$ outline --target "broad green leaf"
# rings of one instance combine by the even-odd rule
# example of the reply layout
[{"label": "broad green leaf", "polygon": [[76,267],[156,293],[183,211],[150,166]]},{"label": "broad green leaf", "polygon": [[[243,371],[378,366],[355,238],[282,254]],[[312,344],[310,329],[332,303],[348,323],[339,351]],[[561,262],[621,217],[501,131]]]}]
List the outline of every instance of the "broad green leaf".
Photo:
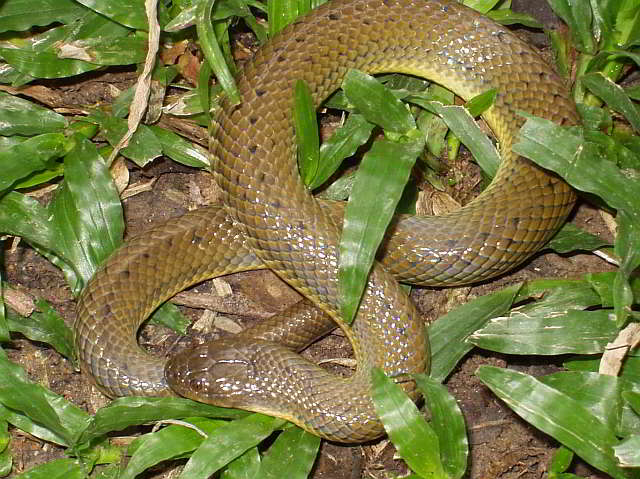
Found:
[{"label": "broad green leaf", "polygon": [[253,414],[244,418],[226,424],[216,429],[193,454],[185,466],[179,479],[205,479],[218,470],[249,449],[255,446],[270,435],[275,430],[281,427],[285,421],[279,419],[257,414]]},{"label": "broad green leaf", "polygon": [[320,141],[315,109],[310,89],[307,83],[301,80],[297,80],[294,89],[293,115],[298,157],[299,171],[305,185],[310,186],[317,175],[320,160],[319,149]]},{"label": "broad green leaf", "polygon": [[482,114],[491,107],[494,103],[498,93],[497,89],[493,88],[481,94],[477,95],[471,99],[467,103],[466,101],[465,107],[470,115],[475,118]]},{"label": "broad green leaf", "polygon": [[6,358],[0,358],[0,402],[6,407],[21,413],[63,438],[67,446],[73,444],[75,438],[88,424],[89,417],[84,411],[70,403],[62,397],[37,384],[30,381],[21,367],[8,361]]},{"label": "broad green leaf", "polygon": [[58,312],[53,309],[49,303],[44,300],[39,300],[37,304],[39,311],[34,313],[29,317],[21,317],[11,314],[8,317],[8,325],[10,330],[19,332],[33,341],[37,341],[49,344],[57,351],[68,359],[72,359],[74,351],[73,340],[73,332],[65,323],[63,319]]},{"label": "broad green leaf", "polygon": [[487,17],[503,25],[510,25],[519,24],[531,28],[539,29],[544,26],[532,16],[526,13],[519,12],[515,12],[509,9],[501,10],[493,10],[487,13]]},{"label": "broad green leaf", "polygon": [[148,22],[144,6],[144,2],[115,1],[109,0],[76,0],[81,4],[123,25],[140,30],[148,30]]},{"label": "broad green leaf", "polygon": [[317,173],[309,187],[312,190],[322,185],[337,169],[344,159],[354,154],[358,148],[367,142],[374,127],[374,125],[365,120],[363,116],[356,113],[352,113],[348,117],[344,125],[334,132],[332,136],[320,146],[320,160]]},{"label": "broad green leaf", "polygon": [[614,249],[617,255],[621,260],[619,270],[614,280],[613,289],[613,302],[617,325],[621,327],[626,324],[634,299],[634,295],[630,280],[632,274],[640,265],[640,213],[636,211],[619,210],[616,219],[618,228],[616,241]]},{"label": "broad green leaf", "polygon": [[582,250],[587,251],[592,251],[610,244],[608,241],[603,240],[598,237],[579,228],[572,223],[566,223],[545,246],[545,249],[550,249],[561,254]]},{"label": "broad green leaf", "polygon": [[161,144],[162,153],[177,162],[189,166],[206,169],[210,168],[210,162],[207,151],[198,145],[190,142],[175,133],[163,128],[154,125],[148,126]]},{"label": "broad green leaf", "polygon": [[591,73],[581,77],[580,80],[584,85],[596,95],[606,102],[609,107],[623,115],[635,129],[636,133],[640,133],[640,111],[633,103],[626,94],[624,89],[605,76],[601,73]]},{"label": "broad green leaf", "polygon": [[249,449],[243,454],[231,462],[225,469],[221,475],[221,479],[256,479],[260,470],[261,460],[257,447]]},{"label": "broad green leaf", "polygon": [[[435,114],[425,110],[420,112],[420,113],[416,121],[418,129],[426,136],[426,146],[429,152],[436,158],[440,158],[446,143],[446,136],[449,129],[447,125],[442,118]],[[441,167],[428,163],[435,171],[440,171]]]},{"label": "broad green leaf", "polygon": [[320,438],[309,433],[298,427],[291,427],[283,431],[263,456],[259,473],[256,477],[263,479],[278,479],[282,478],[293,479],[306,479],[310,472],[316,459],[320,444]]},{"label": "broad green leaf", "polygon": [[532,160],[541,166],[556,172],[576,189],[598,195],[609,204],[612,208],[630,211],[640,211],[640,196],[627,194],[637,185],[635,181],[627,177],[618,169],[616,165],[608,161],[602,161],[600,154],[588,144],[582,143],[581,138],[550,121],[525,115],[528,119],[520,131],[519,140],[513,147],[515,152]]},{"label": "broad green leaf", "polygon": [[267,13],[269,21],[269,36],[272,36],[281,31],[286,26],[292,22],[301,15],[307,13],[311,8],[311,0],[268,0],[267,5]]},{"label": "broad green leaf", "polygon": [[12,458],[11,451],[9,447],[11,437],[8,431],[8,422],[0,419],[0,477],[8,476],[11,471],[13,464]]},{"label": "broad green leaf", "polygon": [[635,435],[623,441],[619,444],[613,447],[617,459],[622,467],[635,468],[640,468],[640,435]]},{"label": "broad green leaf", "polygon": [[537,378],[543,383],[573,398],[586,408],[597,418],[605,424],[619,436],[623,437],[633,433],[640,433],[640,419],[623,398],[626,393],[635,391],[640,392],[640,386],[624,378],[599,374],[594,372],[570,371],[559,371],[559,372]]},{"label": "broad green leaf", "polygon": [[[7,342],[11,340],[8,326],[7,321],[7,313],[4,302],[4,298],[3,271],[0,270],[0,343]],[[4,241],[0,241],[0,264],[4,264]]]},{"label": "broad green leaf", "polygon": [[146,38],[138,36],[116,37],[117,38],[109,37],[104,38],[99,36],[85,40],[78,40],[73,43],[73,58],[84,60],[91,63],[104,66],[113,66],[134,64],[144,62],[147,53],[148,41]]},{"label": "broad green leaf", "polygon": [[[132,455],[126,467],[119,477],[123,479],[132,479],[147,469],[163,461],[182,456],[196,449],[205,439],[199,432],[186,426],[170,425],[164,428],[137,438],[131,445],[129,450]],[[211,434],[224,423],[220,421],[215,421],[201,418],[196,420],[186,420],[206,434]]]},{"label": "broad green leaf", "polygon": [[442,381],[448,376],[462,357],[474,347],[466,338],[492,318],[503,315],[508,311],[521,285],[514,285],[500,291],[477,298],[459,307],[443,316],[429,326],[429,336],[431,345],[432,363],[430,377],[435,380]]},{"label": "broad green leaf", "polygon": [[[600,357],[586,356],[579,356],[563,362],[563,366],[569,370],[574,371],[583,371],[598,372],[600,365]],[[640,357],[628,356],[623,363],[620,376],[631,381],[638,383],[640,383]]]},{"label": "broad green leaf", "polygon": [[624,392],[623,394],[623,398],[629,403],[634,410],[634,411],[640,415],[640,392]]},{"label": "broad green leaf", "polygon": [[574,453],[566,447],[562,446],[557,449],[553,455],[549,468],[549,473],[563,473],[568,469],[572,462],[574,457]]},{"label": "broad green leaf", "polygon": [[437,479],[444,479],[448,477],[443,467],[438,437],[432,428],[425,420],[411,399],[389,378],[379,369],[375,367],[372,371],[373,390],[372,394],[376,411],[382,422],[387,433],[396,447],[398,453],[412,470],[422,477]]},{"label": "broad green leaf", "polygon": [[574,46],[581,52],[592,54],[596,52],[596,45],[591,30],[593,16],[589,2],[572,2],[568,0],[550,0],[549,3],[555,13],[563,19],[569,26]]},{"label": "broad green leaf", "polygon": [[0,92],[0,134],[7,136],[16,135],[32,136],[37,134],[48,133],[59,133],[59,131],[66,127],[67,121],[65,117],[49,109],[40,106],[32,102],[4,92]]},{"label": "broad green leaf", "polygon": [[[135,162],[138,166],[143,167],[154,159],[162,155],[162,146],[161,142],[154,134],[150,127],[144,125],[140,125],[129,141],[128,146],[120,151],[121,154]],[[91,113],[89,118],[96,121],[101,127],[105,136],[111,145],[115,147],[128,130],[127,120],[108,115],[96,110]]]},{"label": "broad green leaf", "polygon": [[[605,307],[613,307],[614,302],[613,284],[618,272],[605,272],[601,273],[592,273],[585,275],[585,279],[589,282],[590,286],[597,292],[600,297],[602,306]],[[640,298],[640,278],[635,277],[631,279],[630,285],[634,296]]]},{"label": "broad green leaf", "polygon": [[165,302],[164,304],[154,311],[149,320],[156,324],[160,324],[182,335],[186,334],[188,328],[192,322],[189,318],[185,317],[177,306],[169,302]]},{"label": "broad green leaf", "polygon": [[42,440],[63,446],[68,446],[68,440],[46,427],[34,421],[24,414],[5,407],[0,404],[0,419],[5,420],[16,428]]},{"label": "broad green leaf", "polygon": [[38,78],[61,78],[73,76],[99,69],[100,65],[94,64],[81,60],[66,58],[59,58],[55,53],[47,51],[39,52],[18,49],[4,48],[0,48],[0,56],[17,70],[22,73]]},{"label": "broad green leaf", "polygon": [[363,158],[345,212],[344,225],[340,243],[339,276],[343,319],[349,324],[354,318],[376,253],[402,194],[417,156],[422,150],[424,145],[422,141],[406,142],[397,142],[386,140],[377,140]]},{"label": "broad green leaf", "polygon": [[14,479],[83,479],[86,477],[84,467],[78,459],[64,458],[62,459],[56,459],[37,466],[21,474],[14,476]]},{"label": "broad green leaf", "polygon": [[419,98],[412,97],[409,101],[415,103],[440,116],[455,135],[470,150],[478,164],[487,175],[492,178],[497,171],[500,161],[500,155],[485,133],[483,132],[469,113],[464,107],[455,105],[445,105],[436,101],[425,101]]},{"label": "broad green leaf", "polygon": [[119,196],[108,170],[93,144],[81,136],[75,134],[76,147],[65,157],[65,179],[54,200],[49,206],[49,211],[53,216],[54,237],[64,252],[64,258],[68,259],[74,269],[80,276],[81,282],[76,278],[71,287],[74,292],[78,293],[95,272],[98,267],[121,243],[124,230],[124,223]]},{"label": "broad green leaf", "polygon": [[610,310],[585,311],[573,310],[555,315],[537,315],[515,309],[509,315],[492,319],[481,329],[472,334],[467,340],[481,348],[508,354],[531,355],[590,354],[603,352],[607,344],[617,336],[618,331],[615,320],[610,319]]},{"label": "broad green leaf", "polygon": [[165,419],[180,419],[195,416],[222,418],[234,418],[245,417],[248,413],[237,410],[212,406],[177,397],[157,398],[127,397],[114,400],[108,405],[98,410],[91,419],[89,425],[77,442],[81,443],[89,441],[110,432],[123,430],[130,426],[143,424]]},{"label": "broad green leaf", "polygon": [[85,8],[73,0],[10,0],[0,3],[0,32],[29,30],[34,26],[45,26],[57,22],[65,24],[70,23],[79,18],[85,13]]},{"label": "broad green leaf", "polygon": [[366,120],[381,127],[386,131],[401,134],[406,134],[411,130],[416,128],[413,118],[407,107],[375,78],[357,70],[348,70],[342,85],[342,88],[350,102],[354,104],[359,112],[364,116]]},{"label": "broad green leaf", "polygon": [[524,283],[518,294],[515,302],[535,300],[518,308],[518,311],[528,314],[534,314],[542,317],[563,314],[571,310],[578,310],[600,305],[603,297],[593,287],[592,281],[586,279],[582,280],[564,279],[542,279]]},{"label": "broad green leaf", "polygon": [[232,72],[226,62],[223,53],[217,40],[211,22],[211,16],[214,0],[203,0],[198,3],[198,8],[196,14],[196,20],[197,33],[200,45],[208,63],[222,87],[229,100],[232,105],[240,103],[239,95]]},{"label": "broad green leaf", "polygon": [[613,455],[613,446],[618,443],[618,439],[610,428],[594,416],[579,402],[534,378],[521,373],[489,366],[481,366],[476,374],[489,388],[515,412],[532,425],[553,437],[561,443],[575,452],[583,459],[595,467],[609,474],[616,479],[622,479],[628,476],[618,465]]},{"label": "broad green leaf", "polygon": [[25,178],[32,173],[44,170],[50,165],[51,160],[59,158],[64,154],[67,147],[67,142],[64,136],[60,133],[46,133],[28,139],[9,148],[0,151],[0,168],[2,168],[2,175],[0,175],[0,193],[4,192],[16,182]]},{"label": "broad green leaf", "polygon": [[424,398],[431,415],[431,426],[438,437],[441,461],[448,478],[453,479],[458,479],[464,476],[467,467],[469,451],[469,446],[464,418],[456,401],[446,388],[438,382],[424,375],[415,375],[414,379]]}]

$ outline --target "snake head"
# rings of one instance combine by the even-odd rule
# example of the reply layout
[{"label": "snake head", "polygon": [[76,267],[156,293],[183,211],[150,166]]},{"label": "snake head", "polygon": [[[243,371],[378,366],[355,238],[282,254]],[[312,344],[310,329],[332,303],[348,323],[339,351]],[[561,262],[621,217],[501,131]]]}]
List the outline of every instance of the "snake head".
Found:
[{"label": "snake head", "polygon": [[187,398],[217,406],[239,408],[274,415],[282,415],[282,411],[277,408],[278,401],[277,397],[286,398],[286,391],[283,391],[282,364],[282,355],[294,355],[294,353],[273,343],[256,340],[249,341],[237,338],[216,340],[186,351],[171,358],[165,366],[165,376],[170,387],[176,393]]}]

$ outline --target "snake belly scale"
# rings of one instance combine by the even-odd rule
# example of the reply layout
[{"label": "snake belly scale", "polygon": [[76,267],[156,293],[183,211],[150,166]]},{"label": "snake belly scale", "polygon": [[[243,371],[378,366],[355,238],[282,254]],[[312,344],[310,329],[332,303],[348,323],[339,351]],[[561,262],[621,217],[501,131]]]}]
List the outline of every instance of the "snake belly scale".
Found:
[{"label": "snake belly scale", "polygon": [[[384,431],[375,412],[370,395],[370,372],[374,366],[399,379],[404,389],[416,399],[415,385],[406,375],[429,370],[428,342],[418,314],[397,280],[426,285],[456,285],[491,278],[517,266],[541,248],[563,223],[575,202],[574,193],[564,182],[512,153],[511,147],[522,120],[516,113],[520,110],[563,124],[574,124],[578,119],[564,83],[533,50],[502,27],[455,2],[440,0],[333,0],[293,23],[261,48],[236,79],[242,100],[238,106],[225,103],[215,120],[211,146],[215,179],[224,192],[224,208],[206,208],[183,216],[126,243],[105,264],[86,287],[79,301],[74,338],[82,369],[109,396],[178,394],[222,406],[238,407],[283,417],[322,437],[343,442],[360,442],[379,437]],[[466,100],[493,87],[499,92],[494,106],[483,115],[499,142],[502,162],[494,182],[474,201],[450,215],[424,218],[396,218],[379,252],[352,328],[340,323],[337,275],[339,226],[342,206],[319,203],[303,186],[297,170],[292,116],[293,84],[300,78],[310,86],[316,106],[336,89],[350,67],[371,73],[398,72],[424,77],[444,85]],[[316,308],[297,307],[260,327],[168,360],[153,357],[141,351],[136,342],[137,328],[158,304],[187,286],[216,275],[268,267],[312,302]],[[340,378],[299,357],[295,351],[338,324],[352,343],[358,367],[352,377]]]}]

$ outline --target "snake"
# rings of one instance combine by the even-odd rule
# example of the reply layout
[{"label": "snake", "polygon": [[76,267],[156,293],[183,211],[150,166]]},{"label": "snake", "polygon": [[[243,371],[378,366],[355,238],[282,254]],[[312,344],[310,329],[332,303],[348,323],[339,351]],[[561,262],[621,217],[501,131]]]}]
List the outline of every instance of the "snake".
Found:
[{"label": "snake", "polygon": [[[449,286],[487,280],[515,268],[541,249],[566,220],[576,200],[575,192],[561,179],[512,151],[525,112],[566,126],[579,121],[566,84],[532,47],[498,24],[453,0],[332,0],[291,23],[261,47],[236,77],[240,103],[225,98],[212,122],[210,145],[213,175],[222,192],[222,204],[189,212],[124,243],[99,269],[80,295],[74,327],[76,351],[81,369],[109,397],[178,395],[219,406],[234,407],[284,418],[321,437],[337,442],[356,443],[372,440],[385,433],[371,394],[373,368],[380,368],[415,400],[420,398],[412,375],[430,371],[429,343],[423,321],[400,283],[434,286]],[[350,68],[373,74],[396,72],[422,77],[444,86],[466,100],[494,88],[497,92],[495,103],[482,115],[499,144],[501,162],[495,178],[479,196],[458,210],[441,216],[395,216],[379,249],[353,323],[348,326],[341,318],[340,287],[338,281],[339,245],[344,205],[318,201],[301,181],[296,158],[295,128],[292,118],[294,84],[300,79],[308,83],[316,109],[340,85]],[[235,336],[228,336],[166,359],[144,352],[135,337],[141,324],[157,306],[177,292],[204,279],[240,271],[269,268],[307,299],[301,304]],[[337,375],[301,357],[298,351],[335,327],[340,327],[351,344],[358,368],[350,376]]]}]

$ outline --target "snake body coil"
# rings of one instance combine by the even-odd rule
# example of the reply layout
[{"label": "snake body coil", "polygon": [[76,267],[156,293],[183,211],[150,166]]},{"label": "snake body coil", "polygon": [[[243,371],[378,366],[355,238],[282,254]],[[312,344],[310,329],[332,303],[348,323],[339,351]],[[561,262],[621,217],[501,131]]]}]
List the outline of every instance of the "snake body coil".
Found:
[{"label": "snake body coil", "polygon": [[[523,120],[515,112],[522,110],[563,124],[575,124],[577,116],[563,83],[534,51],[500,26],[451,0],[333,0],[286,28],[259,51],[237,79],[242,102],[237,106],[223,104],[211,143],[216,181],[223,188],[225,209],[210,208],[188,214],[125,244],[92,279],[80,298],[75,326],[76,345],[82,367],[109,396],[169,394],[162,359],[150,357],[139,349],[135,337],[139,325],[159,303],[189,285],[212,276],[268,266],[326,314],[308,308],[296,309],[288,323],[274,318],[268,325],[198,349],[190,356],[170,359],[166,375],[174,390],[185,396],[224,406],[234,406],[287,418],[322,437],[345,442],[363,442],[384,433],[370,400],[370,370],[376,366],[397,379],[428,369],[427,343],[420,317],[396,280],[429,285],[461,284],[488,278],[512,269],[542,247],[565,220],[576,199],[567,184],[511,153],[512,140]],[[382,264],[375,264],[352,329],[340,324],[337,275],[340,208],[320,204],[303,188],[297,169],[291,113],[295,80],[302,79],[310,86],[316,106],[337,88],[350,67],[373,73],[401,72],[424,77],[444,85],[466,100],[491,88],[499,90],[495,105],[483,116],[498,138],[503,159],[496,179],[475,201],[456,212],[439,218],[397,218],[380,251]],[[338,378],[292,352],[332,327],[328,317],[338,321],[353,345],[359,368],[351,378]],[[415,384],[406,381],[402,386],[415,397]]]}]

